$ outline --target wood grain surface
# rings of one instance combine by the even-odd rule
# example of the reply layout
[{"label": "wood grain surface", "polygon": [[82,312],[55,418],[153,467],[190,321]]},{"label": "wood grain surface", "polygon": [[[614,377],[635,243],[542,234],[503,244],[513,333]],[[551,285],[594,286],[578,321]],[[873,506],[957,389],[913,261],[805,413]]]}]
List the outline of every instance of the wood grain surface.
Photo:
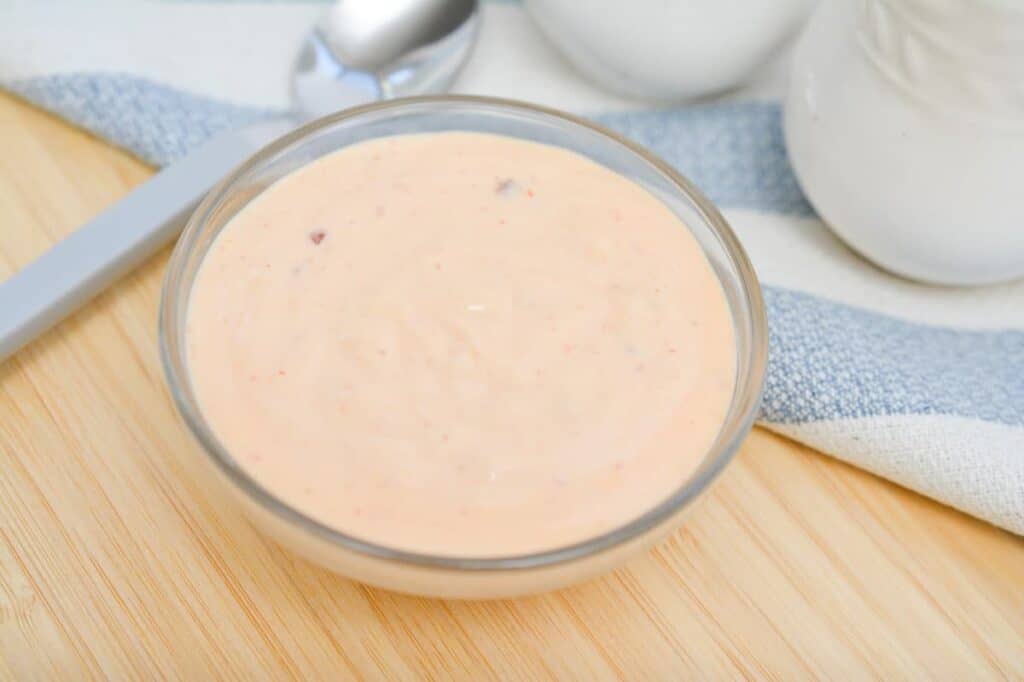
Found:
[{"label": "wood grain surface", "polygon": [[[319,569],[278,548],[252,529],[211,482],[193,474],[194,452],[164,387],[157,356],[156,311],[166,251],[0,368],[0,679],[190,679],[527,679],[832,678],[1024,679],[1024,541],[764,431],[755,431],[721,481],[670,540],[611,575],[558,593],[506,602],[466,603],[423,600],[370,589]],[[148,176],[151,170],[126,155],[26,105],[0,96],[0,276],[8,275]]]}]

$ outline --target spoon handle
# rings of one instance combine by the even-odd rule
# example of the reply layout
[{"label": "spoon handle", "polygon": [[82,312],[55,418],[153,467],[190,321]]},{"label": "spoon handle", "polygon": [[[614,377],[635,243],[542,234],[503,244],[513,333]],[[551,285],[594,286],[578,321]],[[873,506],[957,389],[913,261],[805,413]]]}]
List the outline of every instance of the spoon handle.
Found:
[{"label": "spoon handle", "polygon": [[208,190],[235,167],[268,142],[288,131],[294,124],[289,119],[281,118],[258,123],[217,136],[180,161],[167,167],[53,247],[0,285],[0,361],[87,302],[118,278],[130,271],[177,236],[189,214]]}]

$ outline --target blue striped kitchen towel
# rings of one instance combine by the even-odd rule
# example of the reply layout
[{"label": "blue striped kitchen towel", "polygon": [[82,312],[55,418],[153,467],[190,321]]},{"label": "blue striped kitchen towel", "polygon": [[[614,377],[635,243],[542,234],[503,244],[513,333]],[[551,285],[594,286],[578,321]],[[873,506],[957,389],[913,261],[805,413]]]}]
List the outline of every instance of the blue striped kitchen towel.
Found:
[{"label": "blue striped kitchen towel", "polygon": [[[784,63],[776,64],[739,95],[699,106],[658,109],[603,93],[574,74],[539,36],[518,3],[487,2],[481,43],[455,90],[529,100],[593,116],[651,148],[695,181],[720,206],[746,246],[766,288],[771,337],[770,366],[760,424],[1017,533],[1024,534],[1024,282],[981,289],[946,289],[919,285],[887,275],[853,255],[815,218],[788,166],[780,130],[779,100],[784,82]],[[158,164],[168,164],[211,135],[288,107],[288,70],[302,38],[324,7],[322,2],[259,0],[113,0],[100,4],[61,0],[9,0],[0,28],[0,85]]]}]

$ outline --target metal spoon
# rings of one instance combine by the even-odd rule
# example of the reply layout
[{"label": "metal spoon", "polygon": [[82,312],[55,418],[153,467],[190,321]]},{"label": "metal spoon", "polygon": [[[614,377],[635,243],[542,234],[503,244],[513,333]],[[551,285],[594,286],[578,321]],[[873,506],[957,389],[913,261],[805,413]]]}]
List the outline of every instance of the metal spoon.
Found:
[{"label": "metal spoon", "polygon": [[294,112],[215,137],[182,160],[161,171],[0,285],[0,362],[107,287],[176,237],[199,200],[217,181],[265,144],[313,118],[370,101],[442,91],[448,88],[473,49],[479,24],[477,0],[342,0],[331,7],[307,39],[298,56],[292,77]]}]

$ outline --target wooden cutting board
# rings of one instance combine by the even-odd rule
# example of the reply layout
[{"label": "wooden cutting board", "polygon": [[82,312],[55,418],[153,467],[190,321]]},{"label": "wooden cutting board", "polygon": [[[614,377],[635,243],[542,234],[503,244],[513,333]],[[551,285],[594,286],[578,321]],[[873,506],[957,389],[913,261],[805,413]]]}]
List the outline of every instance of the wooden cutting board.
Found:
[{"label": "wooden cutting board", "polygon": [[[716,488],[668,541],[609,576],[558,593],[512,601],[468,604],[417,599],[364,587],[299,560],[256,533],[208,480],[194,475],[192,445],[173,411],[157,359],[156,310],[166,251],[0,368],[0,677],[82,679],[229,678],[635,679],[728,678],[1024,678],[1024,541],[769,433],[756,429]],[[148,167],[47,115],[0,95],[0,277],[8,275],[149,175]]]}]

